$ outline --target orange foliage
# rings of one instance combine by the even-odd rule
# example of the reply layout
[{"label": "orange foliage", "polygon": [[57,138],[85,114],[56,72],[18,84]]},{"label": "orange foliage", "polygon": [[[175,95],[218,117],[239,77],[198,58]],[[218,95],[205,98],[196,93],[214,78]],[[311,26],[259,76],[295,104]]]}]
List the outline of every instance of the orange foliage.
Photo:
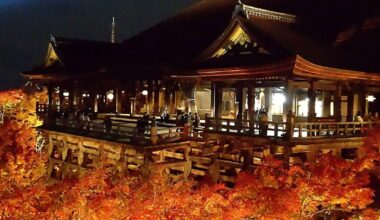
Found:
[{"label": "orange foliage", "polygon": [[44,94],[39,97],[26,94],[19,90],[8,92],[0,92],[0,105],[12,107],[12,117],[0,127],[0,219],[147,219],[284,219],[311,219],[324,216],[337,217],[350,217],[354,219],[377,219],[380,213],[368,208],[373,198],[373,190],[368,188],[369,178],[369,170],[375,167],[375,162],[379,160],[380,130],[371,133],[365,145],[362,158],[355,161],[348,161],[337,158],[329,154],[320,155],[315,163],[285,168],[281,161],[268,157],[253,171],[239,173],[235,187],[231,189],[220,184],[200,183],[190,180],[174,179],[167,175],[165,168],[148,165],[142,172],[117,174],[105,167],[99,167],[87,173],[79,180],[66,179],[59,183],[50,186],[45,180],[45,169],[46,157],[34,151],[36,131],[32,127],[38,123],[33,102],[37,99],[44,99]]}]

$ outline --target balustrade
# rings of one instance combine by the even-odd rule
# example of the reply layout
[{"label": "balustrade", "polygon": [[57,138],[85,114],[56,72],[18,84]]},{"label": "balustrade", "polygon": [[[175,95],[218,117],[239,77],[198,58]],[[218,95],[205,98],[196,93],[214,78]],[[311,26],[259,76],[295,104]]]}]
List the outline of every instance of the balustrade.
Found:
[{"label": "balustrade", "polygon": [[112,126],[107,128],[106,124],[99,120],[81,121],[71,118],[67,119],[61,118],[57,118],[47,125],[48,127],[64,128],[66,132],[79,132],[82,134],[90,136],[100,136],[104,137],[109,136],[116,139],[128,139],[136,141],[140,143],[150,143],[154,145],[160,143],[169,142],[182,139],[186,136],[190,136],[190,132],[184,132],[184,127],[159,127],[155,125],[150,125],[146,128],[144,132],[138,132],[138,131],[136,126],[137,122],[118,122],[112,123]]},{"label": "balustrade", "polygon": [[267,136],[268,137],[281,138],[285,137],[287,132],[291,132],[291,139],[307,139],[331,137],[347,137],[364,136],[368,134],[369,130],[376,126],[380,123],[379,121],[365,122],[297,122],[299,123],[273,122],[269,121],[266,123],[261,123],[257,121],[252,122],[244,120],[225,119],[217,118],[209,118],[206,120],[205,129],[207,131],[214,131],[226,133],[231,133],[249,135]]}]

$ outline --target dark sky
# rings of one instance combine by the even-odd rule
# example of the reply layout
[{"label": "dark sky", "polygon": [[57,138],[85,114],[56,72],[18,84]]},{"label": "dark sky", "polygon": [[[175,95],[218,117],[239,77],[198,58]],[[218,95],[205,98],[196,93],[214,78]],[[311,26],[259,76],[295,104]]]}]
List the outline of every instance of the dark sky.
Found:
[{"label": "dark sky", "polygon": [[41,63],[45,55],[51,32],[58,36],[105,41],[110,41],[110,24],[114,15],[117,21],[117,38],[119,41],[132,36],[146,29],[192,4],[196,0],[0,0],[0,89],[14,88],[20,86],[25,81],[20,77],[19,72],[25,70],[30,70],[33,66]]}]

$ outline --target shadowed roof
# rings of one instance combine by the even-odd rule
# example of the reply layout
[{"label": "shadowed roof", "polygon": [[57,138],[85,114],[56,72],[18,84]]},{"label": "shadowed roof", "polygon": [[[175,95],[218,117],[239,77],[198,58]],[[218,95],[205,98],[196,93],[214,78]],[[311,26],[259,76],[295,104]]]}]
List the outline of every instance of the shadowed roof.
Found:
[{"label": "shadowed roof", "polygon": [[[121,77],[126,77],[132,73],[145,73],[140,76],[147,76],[151,74],[159,75],[167,73],[173,70],[194,66],[194,60],[221,36],[231,21],[237,0],[203,0],[174,16],[119,44],[114,44],[55,37],[57,53],[69,71],[76,72],[105,70]],[[301,54],[305,58],[320,65],[332,66],[342,68],[351,68],[359,70],[368,70],[380,72],[380,65],[376,60],[379,54],[378,49],[378,44],[379,29],[363,30],[363,26],[368,18],[375,17],[379,11],[379,3],[375,0],[352,1],[340,0],[242,0],[243,4],[274,11],[296,15],[299,22],[295,24],[240,18],[245,27],[269,44],[276,45],[285,49],[293,55]],[[352,27],[357,27],[352,35],[343,35],[344,43],[335,44],[341,33]],[[222,65],[236,65],[232,58]],[[361,55],[365,50],[366,56]],[[217,61],[212,65],[217,65]]]}]

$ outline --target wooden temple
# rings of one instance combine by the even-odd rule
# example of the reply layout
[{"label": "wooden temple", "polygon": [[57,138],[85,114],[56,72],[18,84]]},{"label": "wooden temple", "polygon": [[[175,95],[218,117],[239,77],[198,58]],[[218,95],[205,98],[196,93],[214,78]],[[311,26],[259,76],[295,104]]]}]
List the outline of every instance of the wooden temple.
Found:
[{"label": "wooden temple", "polygon": [[[50,172],[57,166],[82,168],[87,166],[83,158],[96,161],[103,153],[130,170],[140,164],[135,161],[153,161],[169,164],[170,169],[201,176],[209,171],[215,181],[228,181],[228,173],[252,167],[265,155],[272,154],[290,163],[313,160],[318,153],[332,152],[348,159],[359,157],[364,135],[377,123],[380,107],[380,71],[379,56],[380,16],[368,9],[368,13],[354,18],[346,14],[354,13],[351,6],[318,7],[316,1],[302,7],[301,0],[286,4],[276,1],[265,1],[203,0],[173,17],[121,43],[96,42],[52,36],[43,66],[21,73],[31,84],[47,87],[49,95],[48,103],[38,103],[37,111],[45,118],[45,125],[40,128],[47,135],[51,161]],[[179,112],[196,113],[201,117],[202,125],[196,128],[189,124],[179,126],[175,121]],[[136,122],[145,112],[151,116],[150,127],[144,134],[136,134]],[[170,116],[166,123],[156,123],[152,118],[160,116],[165,110]],[[91,118],[84,127],[78,121],[78,114],[86,113]],[[106,129],[102,118],[110,116],[113,124],[110,129]],[[66,113],[75,115],[62,117]]]}]

